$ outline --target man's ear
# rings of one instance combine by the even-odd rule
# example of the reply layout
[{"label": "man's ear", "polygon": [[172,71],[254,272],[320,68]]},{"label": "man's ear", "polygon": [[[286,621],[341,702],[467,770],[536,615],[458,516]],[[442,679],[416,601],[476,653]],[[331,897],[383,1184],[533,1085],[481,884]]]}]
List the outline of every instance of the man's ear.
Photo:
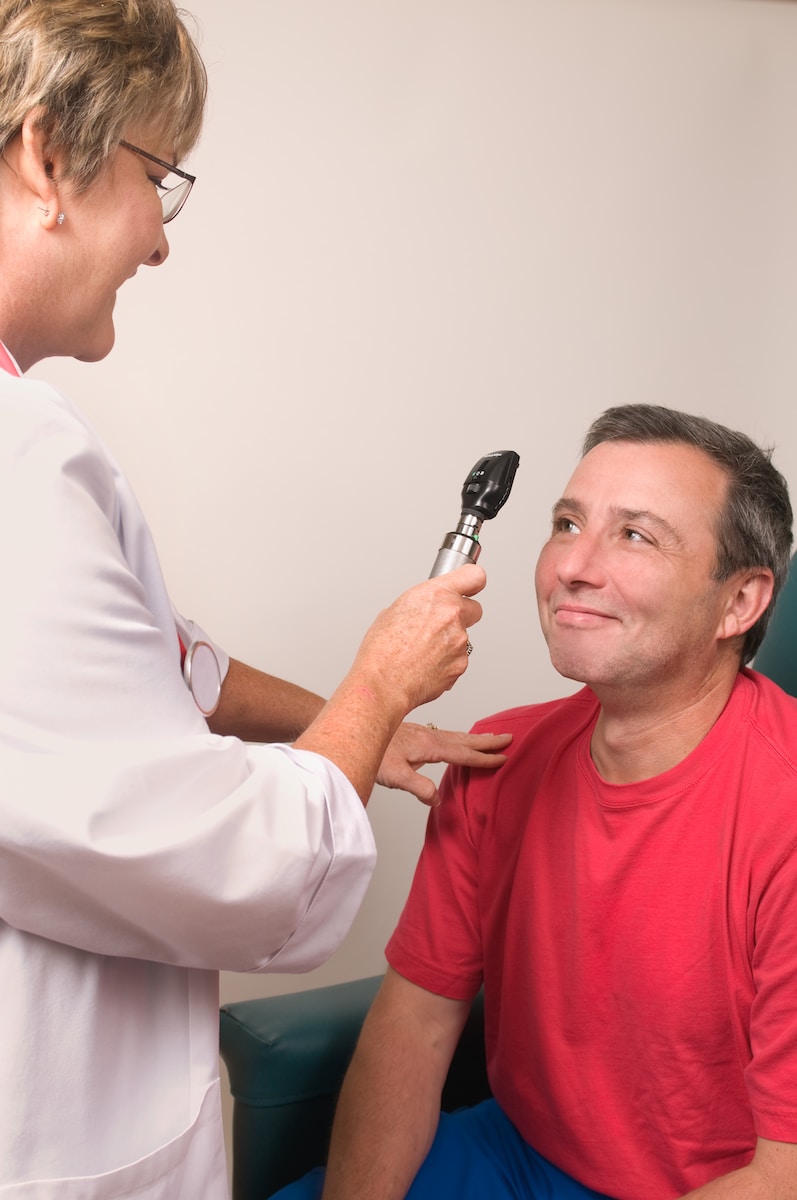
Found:
[{"label": "man's ear", "polygon": [[774,577],[772,571],[768,568],[761,567],[740,573],[728,582],[729,591],[726,609],[721,621],[719,631],[720,640],[736,638],[742,636],[753,626],[769,605],[774,587]]},{"label": "man's ear", "polygon": [[42,121],[43,109],[34,109],[27,115],[17,138],[6,148],[5,157],[21,182],[27,190],[44,228],[56,227],[59,210],[58,185],[63,156],[60,151],[52,151],[50,147],[50,137]]}]

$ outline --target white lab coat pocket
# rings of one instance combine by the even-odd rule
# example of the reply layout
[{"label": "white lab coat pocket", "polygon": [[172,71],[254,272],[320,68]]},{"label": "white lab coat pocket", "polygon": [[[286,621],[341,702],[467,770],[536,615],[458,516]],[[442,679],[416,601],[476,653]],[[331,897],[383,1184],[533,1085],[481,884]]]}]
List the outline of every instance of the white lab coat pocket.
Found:
[{"label": "white lab coat pocket", "polygon": [[[0,1200],[144,1200],[228,1200],[227,1169],[219,1117],[220,1085],[218,1080],[208,1088],[194,1124],[168,1143],[135,1162],[101,1175],[91,1177],[36,1180],[0,1187]],[[135,1120],[135,1114],[120,1115],[120,1120]]]}]

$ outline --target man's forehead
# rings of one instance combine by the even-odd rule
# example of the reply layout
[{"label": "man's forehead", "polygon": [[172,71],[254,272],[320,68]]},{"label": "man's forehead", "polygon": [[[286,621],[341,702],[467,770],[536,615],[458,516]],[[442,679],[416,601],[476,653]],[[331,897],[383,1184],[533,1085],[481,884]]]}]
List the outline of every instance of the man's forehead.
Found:
[{"label": "man's forehead", "polygon": [[[724,501],[729,481],[728,473],[702,450],[685,443],[635,443],[627,441],[608,441],[597,445],[580,460],[564,490],[563,498],[583,509],[594,504],[623,513],[648,513],[677,529],[686,515],[694,517],[701,509],[711,525]],[[557,501],[556,511],[563,501]]]},{"label": "man's forehead", "polygon": [[682,475],[714,486],[728,479],[727,471],[702,449],[684,442],[635,442],[623,440],[612,440],[597,444],[580,459],[571,478],[576,479],[588,469],[598,474],[605,473],[619,482],[626,480],[639,484],[647,481],[654,487],[674,474]]}]

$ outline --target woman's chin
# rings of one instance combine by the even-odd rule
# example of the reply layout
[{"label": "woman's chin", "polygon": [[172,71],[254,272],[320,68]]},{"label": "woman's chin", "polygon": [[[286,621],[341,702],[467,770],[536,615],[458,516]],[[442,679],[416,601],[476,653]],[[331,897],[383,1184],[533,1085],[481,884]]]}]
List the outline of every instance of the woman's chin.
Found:
[{"label": "woman's chin", "polygon": [[115,330],[112,324],[106,336],[94,338],[89,345],[83,347],[81,351],[71,354],[75,359],[82,362],[97,362],[105,358],[113,348],[115,341]]}]

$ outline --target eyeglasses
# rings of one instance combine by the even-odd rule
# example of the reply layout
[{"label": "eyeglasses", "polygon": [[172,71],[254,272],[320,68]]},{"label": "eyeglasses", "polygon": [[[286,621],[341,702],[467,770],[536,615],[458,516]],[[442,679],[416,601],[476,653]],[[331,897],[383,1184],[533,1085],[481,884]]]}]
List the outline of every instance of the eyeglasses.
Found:
[{"label": "eyeglasses", "polygon": [[[163,212],[163,224],[168,223],[178,215],[187,200],[196,177],[122,139],[120,145],[165,169],[169,174],[161,178],[151,177],[161,200]],[[177,176],[177,180],[169,177]]]}]

